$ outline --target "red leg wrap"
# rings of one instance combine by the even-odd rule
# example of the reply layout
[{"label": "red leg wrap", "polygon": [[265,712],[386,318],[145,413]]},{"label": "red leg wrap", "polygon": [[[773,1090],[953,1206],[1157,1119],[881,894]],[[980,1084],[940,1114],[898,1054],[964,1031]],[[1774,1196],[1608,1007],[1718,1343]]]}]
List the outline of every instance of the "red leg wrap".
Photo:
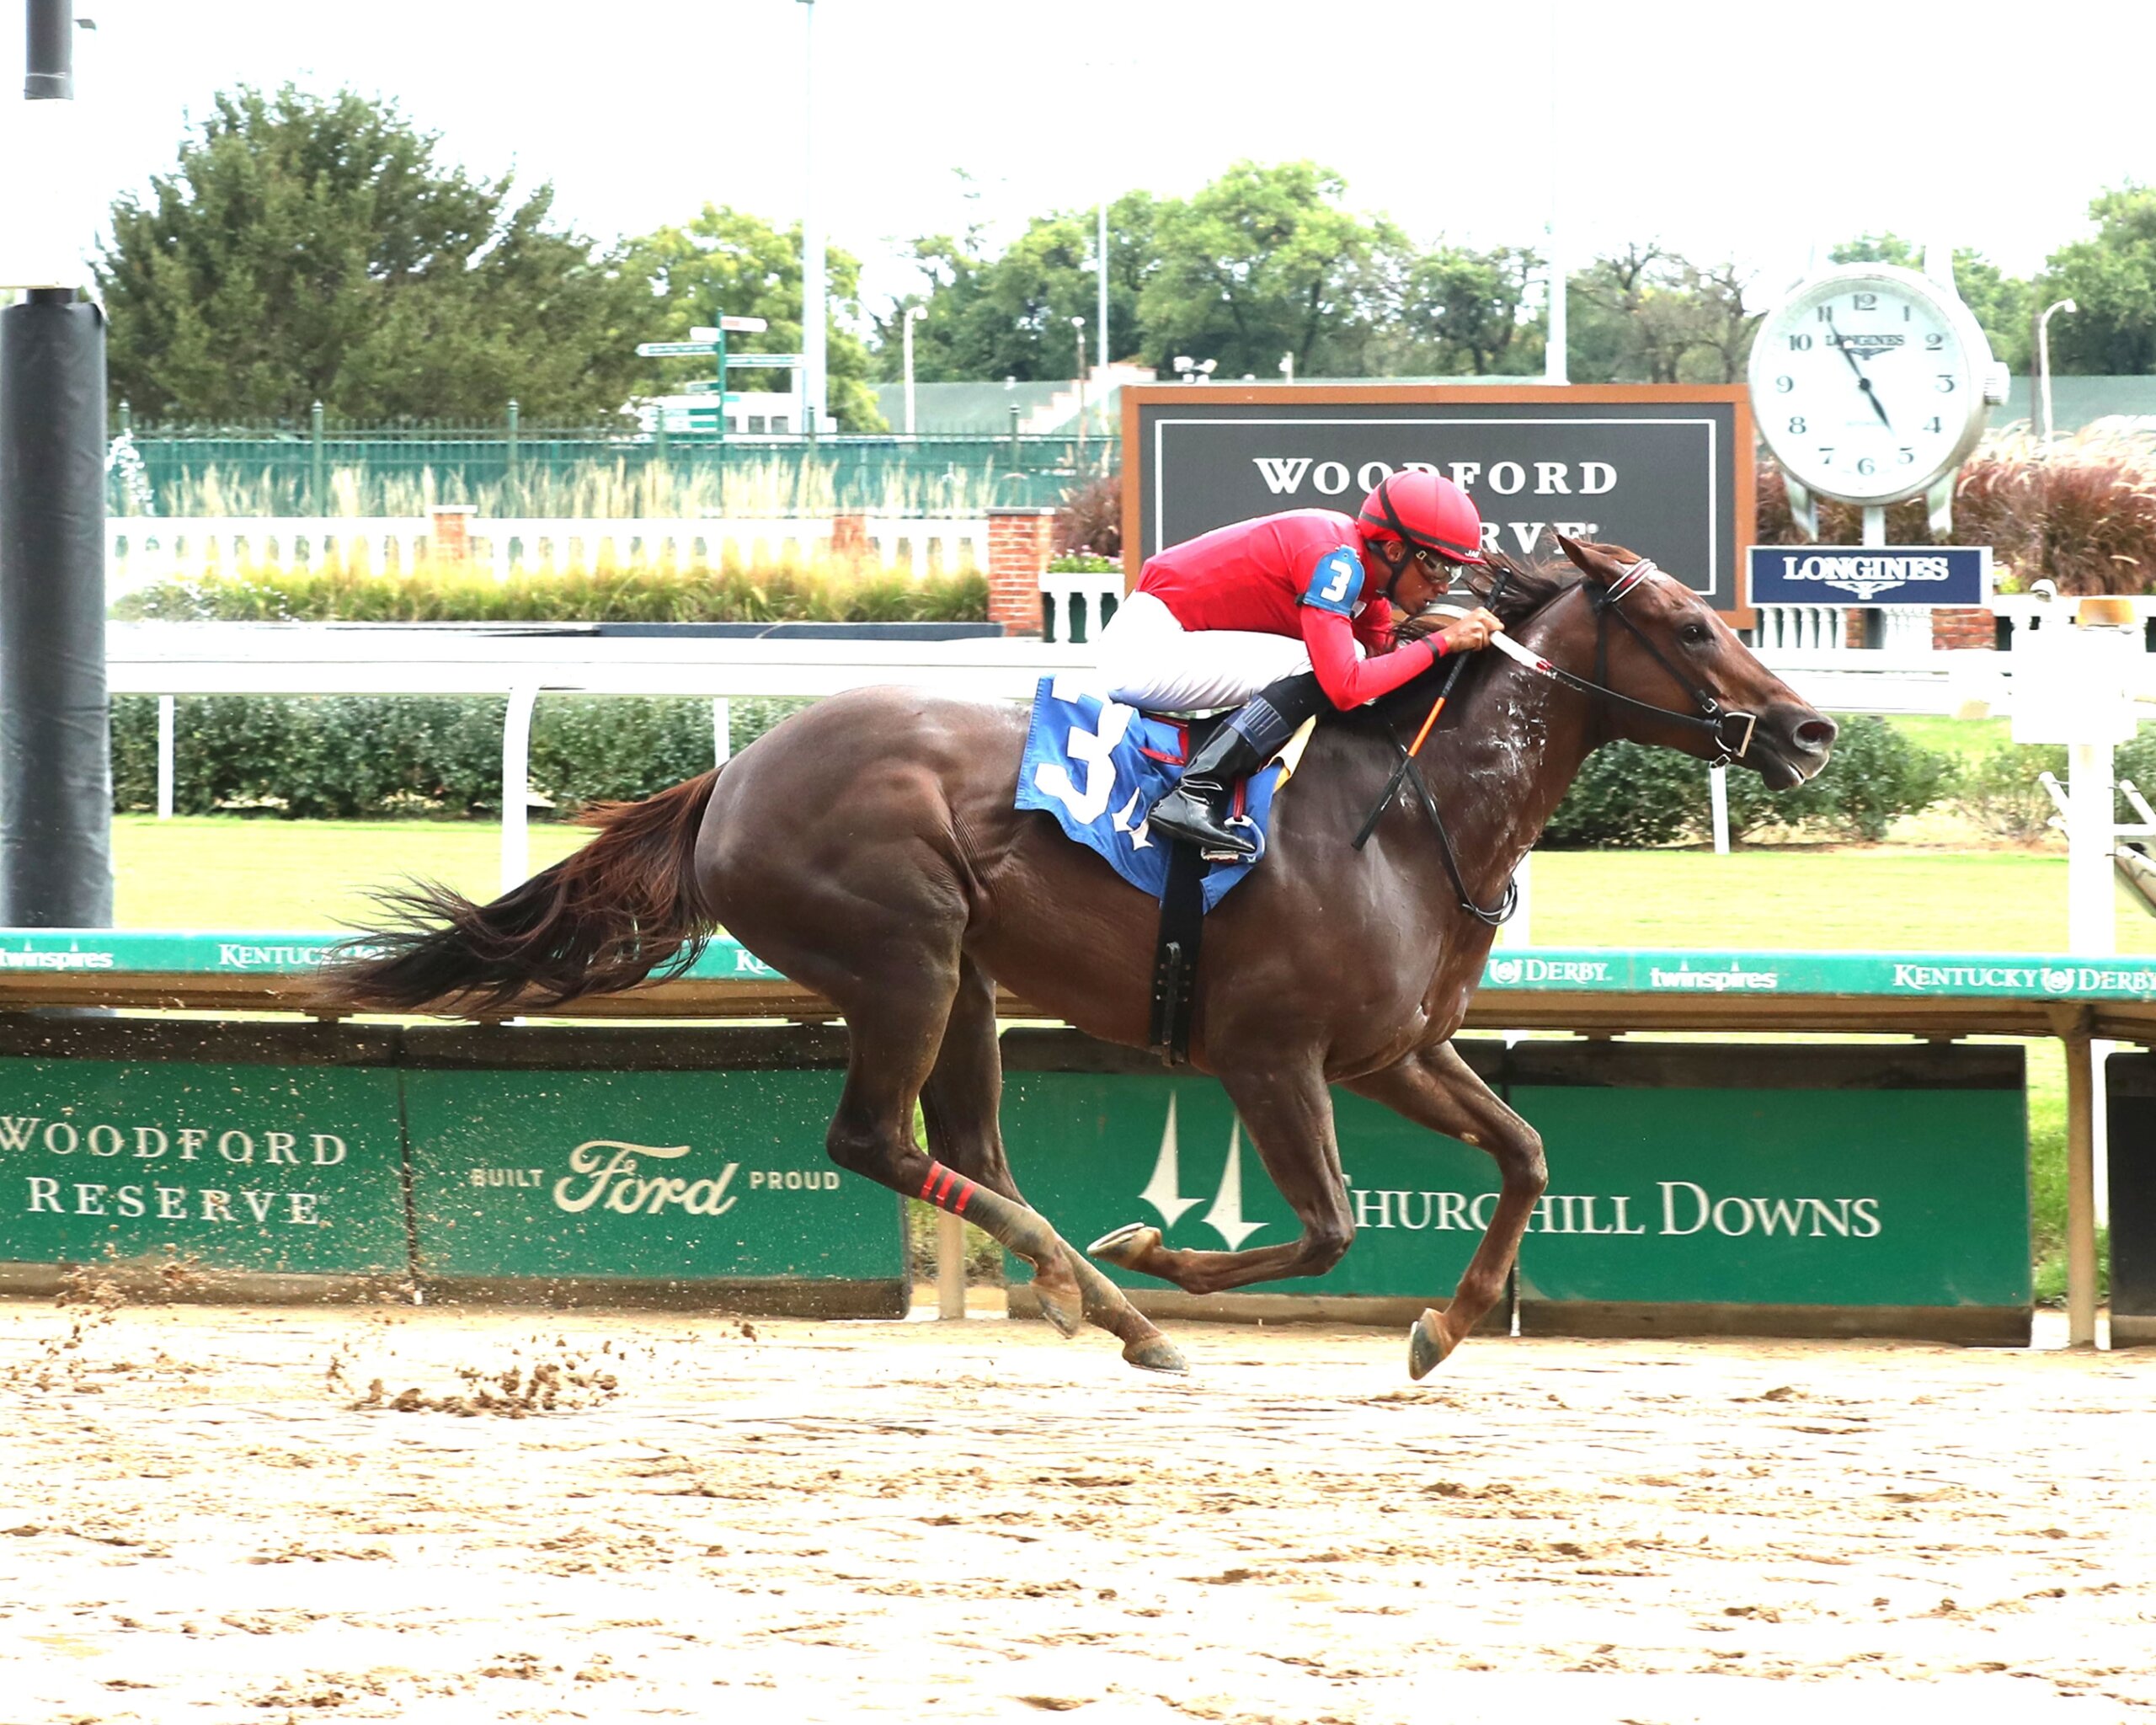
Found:
[{"label": "red leg wrap", "polygon": [[963,1215],[977,1189],[974,1183],[937,1162],[931,1161],[919,1195],[922,1199],[958,1215]]}]

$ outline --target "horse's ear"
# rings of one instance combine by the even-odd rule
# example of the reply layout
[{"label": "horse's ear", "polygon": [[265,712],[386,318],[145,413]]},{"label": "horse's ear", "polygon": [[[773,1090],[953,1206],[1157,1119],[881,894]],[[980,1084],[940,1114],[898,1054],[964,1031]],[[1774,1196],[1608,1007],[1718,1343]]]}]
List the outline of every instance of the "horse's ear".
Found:
[{"label": "horse's ear", "polygon": [[1577,541],[1559,533],[1555,536],[1567,558],[1588,577],[1605,585],[1616,579],[1622,572],[1621,569],[1596,547],[1588,542]]}]

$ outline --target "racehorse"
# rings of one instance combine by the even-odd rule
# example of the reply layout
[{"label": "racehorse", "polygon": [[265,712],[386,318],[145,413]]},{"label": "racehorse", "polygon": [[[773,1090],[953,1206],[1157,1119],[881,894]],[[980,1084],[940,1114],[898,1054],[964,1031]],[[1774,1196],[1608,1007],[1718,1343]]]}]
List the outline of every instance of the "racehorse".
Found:
[{"label": "racehorse", "polygon": [[[1182,1371],[1181,1353],[1019,1194],[1000,1139],[996,985],[1099,1039],[1146,1045],[1158,906],[1041,814],[1011,806],[1027,716],[1022,707],[950,700],[914,688],[870,688],[830,698],[788,719],[718,769],[641,802],[605,807],[585,847],[484,906],[430,885],[388,895],[393,925],[355,943],[331,979],[353,1007],[377,1011],[533,1012],[685,969],[718,925],[765,963],[833,1001],[850,1029],[850,1066],[826,1145],[840,1167],[964,1215],[1033,1266],[1043,1313],[1068,1336],[1084,1319],[1118,1336],[1134,1365]],[[1199,1295],[1329,1270],[1353,1236],[1328,1087],[1336,1083],[1491,1155],[1502,1177],[1498,1204],[1450,1301],[1411,1327],[1410,1374],[1427,1375],[1494,1306],[1547,1176],[1540,1140],[1450,1046],[1492,944],[1500,896],[1592,749],[1619,737],[1751,766],[1774,789],[1796,785],[1824,766],[1837,728],[1768,670],[1696,593],[1620,547],[1561,540],[1575,572],[1507,566],[1485,598],[1524,653],[1483,652],[1424,755],[1428,795],[1393,796],[1363,849],[1350,838],[1390,778],[1447,666],[1315,729],[1290,788],[1276,800],[1266,859],[1209,916],[1188,1044],[1191,1064],[1219,1077],[1302,1231],[1295,1242],[1227,1252],[1169,1250],[1151,1226],[1122,1228],[1088,1249],[1103,1260]],[[914,1139],[918,1098],[933,1156]]]}]

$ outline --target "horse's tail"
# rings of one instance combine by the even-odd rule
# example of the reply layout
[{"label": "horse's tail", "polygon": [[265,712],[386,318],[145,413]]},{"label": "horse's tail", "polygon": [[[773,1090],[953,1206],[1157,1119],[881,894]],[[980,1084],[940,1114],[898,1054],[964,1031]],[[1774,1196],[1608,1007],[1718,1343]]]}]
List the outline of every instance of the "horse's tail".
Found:
[{"label": "horse's tail", "polygon": [[326,972],[328,991],[349,1007],[375,1012],[417,1012],[448,1005],[464,1015],[479,1016],[512,1006],[537,1011],[584,996],[626,990],[657,971],[675,976],[693,964],[709,932],[709,919],[695,891],[693,856],[701,821],[718,777],[716,769],[643,801],[596,804],[584,819],[600,831],[582,848],[488,904],[478,905],[437,884],[420,883],[376,895],[388,916],[387,927],[364,932],[339,948]]}]

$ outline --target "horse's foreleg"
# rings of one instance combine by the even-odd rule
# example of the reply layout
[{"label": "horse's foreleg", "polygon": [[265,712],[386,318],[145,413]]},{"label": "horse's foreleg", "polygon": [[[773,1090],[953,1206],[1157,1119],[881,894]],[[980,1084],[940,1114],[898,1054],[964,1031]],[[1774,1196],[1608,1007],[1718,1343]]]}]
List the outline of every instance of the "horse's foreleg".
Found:
[{"label": "horse's foreleg", "polygon": [[1497,1302],[1532,1213],[1548,1182],[1540,1135],[1492,1091],[1448,1043],[1413,1054],[1391,1067],[1351,1082],[1346,1087],[1391,1108],[1412,1122],[1482,1149],[1497,1163],[1502,1184],[1497,1209],[1448,1306],[1441,1311],[1426,1310],[1410,1333],[1410,1375],[1419,1380],[1449,1354]]},{"label": "horse's foreleg", "polygon": [[1088,1252],[1126,1270],[1161,1278],[1191,1294],[1203,1295],[1285,1277],[1321,1274],[1340,1260],[1353,1238],[1353,1227],[1337,1153],[1330,1094],[1315,1055],[1259,1068],[1224,1070],[1219,1074],[1270,1177],[1303,1226],[1298,1240],[1252,1249],[1221,1252],[1169,1249],[1155,1227],[1134,1224],[1095,1242]]},{"label": "horse's foreleg", "polygon": [[[959,984],[941,1049],[920,1098],[931,1148],[941,1163],[1040,1220],[1022,1196],[1008,1164],[1000,1132],[1001,1060],[995,1016],[995,984],[970,959],[962,959]],[[1188,1369],[1180,1352],[1083,1256],[1065,1247],[1064,1256],[1077,1284],[1084,1319],[1121,1339],[1124,1360],[1145,1369],[1179,1373]],[[978,1199],[963,1213],[978,1223],[984,1220]]]}]

